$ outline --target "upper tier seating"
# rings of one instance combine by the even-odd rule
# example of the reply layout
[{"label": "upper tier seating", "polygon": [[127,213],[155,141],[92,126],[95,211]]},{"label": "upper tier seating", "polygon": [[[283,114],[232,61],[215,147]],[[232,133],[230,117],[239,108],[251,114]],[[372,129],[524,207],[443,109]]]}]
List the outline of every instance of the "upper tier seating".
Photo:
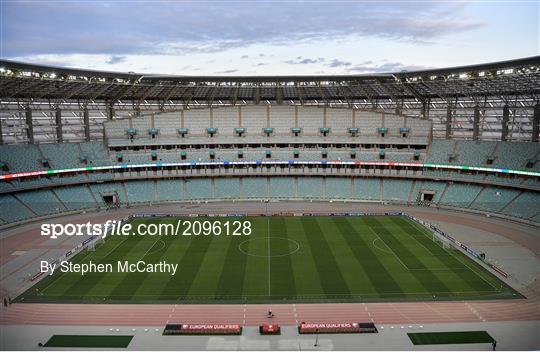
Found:
[{"label": "upper tier seating", "polygon": [[472,141],[460,141],[456,143],[456,149],[455,153],[457,154],[456,163],[463,165],[487,166],[487,160],[489,156],[493,155],[494,150],[497,142],[492,142],[486,141],[482,142]]},{"label": "upper tier seating", "polygon": [[103,142],[80,142],[80,148],[83,156],[87,158],[89,165],[106,165],[110,164],[109,159],[109,154]]},{"label": "upper tier seating", "polygon": [[9,169],[8,173],[0,170],[0,174],[29,171],[43,170],[44,166],[41,163],[44,157],[36,145],[2,145],[0,148],[0,162],[7,163]]},{"label": "upper tier seating", "polygon": [[[532,143],[498,142],[496,149],[494,164],[493,166],[497,167],[513,169],[526,169],[526,164],[529,159],[534,159],[540,155],[540,143]],[[540,162],[535,165],[535,170],[540,170]]]},{"label": "upper tier seating", "polygon": [[83,164],[80,159],[82,154],[78,143],[55,143],[53,144],[40,144],[39,147],[45,159],[49,161],[51,168],[56,169],[79,167]]},{"label": "upper tier seating", "polygon": [[[263,131],[264,127],[273,129],[271,141],[278,137],[293,137],[292,128],[300,128],[299,138],[317,137],[321,135],[321,128],[328,129],[328,138],[337,137],[351,138],[348,128],[358,128],[359,132],[354,140],[370,141],[375,143],[392,141],[422,143],[427,143],[430,135],[431,121],[375,112],[337,108],[327,108],[303,106],[276,106],[247,106],[195,109],[123,119],[105,122],[106,137],[112,145],[129,145],[139,141],[159,141],[173,143],[179,140],[194,140],[208,137],[208,128],[216,129],[212,137],[216,140],[230,140],[234,137],[235,141],[264,141],[267,137]],[[409,133],[405,139],[400,132],[400,128],[409,128]],[[241,127],[246,130],[241,137],[234,130]],[[380,128],[388,128],[383,139],[378,130]],[[149,129],[155,129],[158,133],[154,139],[149,133]],[[188,132],[182,139],[179,132],[180,127]],[[128,134],[128,130],[133,131],[133,135]]]},{"label": "upper tier seating", "polygon": [[449,164],[449,155],[453,154],[456,142],[457,141],[451,140],[433,140],[427,156],[426,162],[434,164]]}]

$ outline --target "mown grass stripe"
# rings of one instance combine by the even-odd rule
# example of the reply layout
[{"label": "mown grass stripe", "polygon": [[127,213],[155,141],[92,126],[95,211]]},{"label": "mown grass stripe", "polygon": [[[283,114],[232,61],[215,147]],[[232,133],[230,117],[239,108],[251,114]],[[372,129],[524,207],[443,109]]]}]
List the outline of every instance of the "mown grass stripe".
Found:
[{"label": "mown grass stripe", "polygon": [[351,293],[338,266],[334,257],[318,223],[316,218],[303,217],[301,221],[311,250],[313,260],[319,275],[321,286],[328,297],[335,294]]},{"label": "mown grass stripe", "polygon": [[[143,236],[133,235],[127,236],[112,236],[106,240],[105,244],[109,241],[123,241],[118,245],[111,243],[111,245],[114,249],[106,256],[101,256],[98,251],[94,252],[89,256],[85,257],[84,261],[76,263],[88,263],[91,261],[97,264],[111,264],[113,267],[113,273],[88,273],[83,276],[78,273],[68,273],[66,276],[67,280],[63,280],[63,284],[70,284],[69,287],[65,287],[63,294],[74,296],[80,295],[82,299],[86,294],[99,291],[105,297],[110,289],[115,285],[118,277],[127,274],[116,274],[116,269],[117,261],[129,257],[130,253],[137,253],[137,248],[144,240]],[[110,284],[103,284],[110,275],[115,275],[115,279],[112,287]],[[100,249],[105,251],[105,248]],[[54,284],[56,285],[58,289],[58,284]]]},{"label": "mown grass stripe", "polygon": [[333,221],[338,229],[340,234],[349,246],[358,263],[363,269],[374,289],[383,297],[388,293],[392,293],[392,297],[396,297],[396,294],[403,293],[401,288],[379,259],[379,258],[371,249],[369,244],[350,222],[348,218],[344,217],[334,217]]},{"label": "mown grass stripe", "polygon": [[465,265],[452,254],[428,237],[427,234],[422,232],[411,224],[410,220],[402,218],[392,218],[393,222],[400,226],[401,230],[413,238],[422,246],[427,249],[432,253],[434,258],[443,263],[444,266],[463,282],[463,286],[469,287],[478,291],[483,291],[494,290],[494,287],[487,282],[475,271]]},{"label": "mown grass stripe", "polygon": [[[137,299],[136,293],[143,284],[145,280],[149,275],[165,277],[170,275],[166,273],[132,272],[128,273],[115,274],[118,275],[122,275],[122,279],[117,281],[116,287],[109,293],[112,296],[117,300],[124,300]],[[163,251],[157,251],[158,247],[165,237],[161,236],[149,236],[137,235],[140,237],[146,237],[144,244],[140,250],[131,253],[119,261],[123,263],[127,261],[130,264],[135,264],[140,260],[151,264],[159,262],[164,253]],[[165,220],[161,220],[157,223],[162,223],[166,222]],[[165,247],[171,243],[169,240]]]},{"label": "mown grass stripe", "polygon": [[[238,247],[240,243],[244,242],[246,238],[245,236],[234,236],[229,239],[228,249],[226,253],[225,260],[222,265],[221,269],[221,273],[217,287],[215,291],[215,297],[218,299],[226,299],[227,295],[232,296],[237,296],[238,299],[241,299],[243,291],[245,277],[247,258],[248,256],[243,253],[241,253]],[[219,264],[219,258],[215,258],[216,264]],[[247,242],[246,244],[249,246],[249,242]],[[213,266],[217,268],[217,265]]]},{"label": "mown grass stripe", "polygon": [[[488,285],[493,289],[503,288],[520,296],[522,296],[505,283],[501,281],[495,276],[478,263],[473,260],[461,251],[457,249],[452,249],[448,251],[456,262],[461,264],[461,265],[468,270],[470,274],[475,274],[466,278],[467,281],[471,280],[475,282],[478,280]],[[430,235],[427,229],[423,229],[421,233],[430,240]],[[484,290],[488,286],[484,286]]]},{"label": "mown grass stripe", "polygon": [[[405,218],[375,216],[380,223],[373,222],[373,217],[270,217],[272,236],[293,239],[301,245],[296,254],[271,259],[272,297],[268,297],[267,225],[266,218],[252,217],[254,231],[251,236],[242,236],[242,241],[254,239],[242,248],[255,255],[246,255],[231,243],[234,237],[204,236],[162,237],[155,246],[160,250],[149,250],[157,239],[149,236],[110,237],[93,252],[85,251],[72,258],[75,263],[86,263],[90,260],[99,263],[115,263],[119,260],[137,261],[145,252],[149,251],[144,259],[150,262],[166,261],[179,264],[179,270],[174,278],[167,274],[153,274],[141,280],[133,274],[112,273],[82,276],[73,272],[46,278],[15,299],[26,302],[103,302],[103,297],[108,302],[177,302],[180,296],[185,303],[208,303],[218,301],[215,291],[224,291],[227,283],[238,286],[231,295],[219,294],[221,302],[249,302],[260,303],[281,301],[287,299],[307,302],[350,301],[384,301],[430,299],[457,299],[522,298],[519,294],[460,251],[447,252],[432,241],[431,237]],[[424,267],[414,264],[405,252],[397,256],[389,245],[393,240],[407,249]],[[232,262],[236,265],[245,259],[244,278],[233,269],[234,274],[225,274],[224,269]],[[499,290],[481,290],[472,288],[466,282],[476,283],[485,280]],[[272,252],[282,252],[293,244],[272,240]],[[134,219],[133,225],[143,222],[156,223],[158,219]],[[385,286],[390,280],[376,280],[383,275],[390,275],[392,288]],[[409,271],[399,258],[418,269]],[[438,282],[444,283],[449,289],[437,287]],[[160,221],[177,221],[175,218]],[[338,226],[342,219],[347,222]],[[42,293],[35,290],[42,287]],[[135,286],[128,286],[133,281]]]},{"label": "mown grass stripe", "polygon": [[289,241],[284,218],[277,218],[270,222],[271,251],[271,255],[283,255],[270,258],[271,282],[271,294],[272,298],[277,299],[292,297],[296,296],[296,289],[294,273],[294,269],[291,260],[291,255],[285,254],[291,252],[296,249],[294,242]]},{"label": "mown grass stripe", "polygon": [[178,297],[178,299],[186,299],[192,284],[195,278],[200,270],[208,270],[210,269],[200,267],[210,245],[215,236],[189,236],[190,243],[186,251],[182,257],[178,262],[179,266],[177,275],[171,277],[161,292],[161,294]]},{"label": "mown grass stripe", "polygon": [[319,297],[324,297],[324,291],[321,286],[320,279],[316,268],[316,264],[313,258],[308,241],[308,234],[304,233],[304,228],[300,218],[289,218],[285,220],[288,237],[298,242],[300,246],[299,250],[290,258],[294,271],[294,279],[296,291],[295,295],[297,298],[320,295]]},{"label": "mown grass stripe", "polygon": [[[409,269],[428,269],[418,259],[415,254],[402,244],[398,236],[395,235],[384,226],[377,217],[372,217],[364,219],[368,223],[381,238],[392,250],[396,255],[400,261],[404,263]],[[426,290],[432,294],[451,291],[452,290],[433,273],[429,270],[425,270],[419,271],[411,270],[412,275],[423,285]]]}]

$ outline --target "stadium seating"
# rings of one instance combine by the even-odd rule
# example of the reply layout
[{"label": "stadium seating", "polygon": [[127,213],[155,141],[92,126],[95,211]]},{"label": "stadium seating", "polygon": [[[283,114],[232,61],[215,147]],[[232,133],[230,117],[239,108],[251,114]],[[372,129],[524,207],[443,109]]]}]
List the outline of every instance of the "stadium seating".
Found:
[{"label": "stadium seating", "polygon": [[6,222],[13,222],[31,218],[37,215],[26,206],[12,195],[8,194],[4,195],[0,195],[0,205],[2,210],[0,213],[0,218]]},{"label": "stadium seating", "polygon": [[337,177],[335,178],[326,178],[326,197],[332,199],[337,198],[341,198],[345,199],[350,198],[353,196],[351,192],[352,188],[352,183],[350,178]]},{"label": "stadium seating", "polygon": [[505,206],[507,204],[520,194],[520,191],[512,189],[504,188],[492,187],[484,188],[470,206],[471,208],[481,210],[493,212],[500,212]]},{"label": "stadium seating", "polygon": [[253,178],[247,177],[242,179],[243,193],[243,198],[264,198],[268,197],[268,186],[267,179],[259,177],[260,178]]},{"label": "stadium seating", "polygon": [[492,156],[497,142],[492,142],[486,141],[482,142],[470,141],[460,141],[456,143],[456,147],[455,154],[457,154],[457,163],[463,165],[486,166],[487,158],[490,156]]},{"label": "stadium seating", "polygon": [[130,203],[148,203],[154,201],[154,181],[131,181],[124,183],[128,201]]},{"label": "stadium seating", "polygon": [[540,204],[540,194],[537,192],[523,192],[516,198],[508,204],[503,208],[502,213],[516,217],[523,218],[525,219],[534,217],[538,212],[539,214],[538,204]]},{"label": "stadium seating", "polygon": [[54,189],[54,193],[58,196],[59,200],[63,203],[68,210],[76,210],[96,208],[98,206],[95,200],[87,186],[71,186],[69,187],[60,187]]},{"label": "stadium seating", "polygon": [[127,197],[122,183],[105,183],[101,184],[97,183],[98,184],[92,184],[89,186],[92,193],[97,202],[100,207],[105,207],[106,205],[103,199],[103,195],[110,194],[116,194],[120,203],[127,204]]},{"label": "stadium seating", "polygon": [[383,179],[382,188],[383,191],[382,194],[384,200],[398,202],[408,202],[410,194],[411,191],[412,181],[407,180],[403,180]]},{"label": "stadium seating", "polygon": [[429,152],[426,161],[427,163],[438,164],[449,164],[448,158],[452,153],[453,155],[456,141],[452,140],[434,140],[430,148],[429,147]]},{"label": "stadium seating", "polygon": [[323,177],[315,177],[311,178],[308,178],[304,181],[298,183],[298,198],[323,198],[324,194],[323,181]]},{"label": "stadium seating", "polygon": [[202,179],[195,178],[191,179],[185,181],[186,198],[191,199],[211,199],[213,194],[212,189],[212,183],[210,179]]},{"label": "stadium seating", "polygon": [[453,183],[448,185],[444,194],[440,200],[440,204],[445,205],[461,208],[467,208],[473,201],[477,197],[478,193],[482,190],[482,186],[477,185],[473,184],[459,183]]},{"label": "stadium seating", "polygon": [[434,203],[438,203],[443,192],[447,184],[441,182],[421,181],[416,181],[412,191],[411,197],[411,201],[415,201],[419,199],[420,194],[423,192],[433,193],[433,197],[432,202]]},{"label": "stadium seating", "polygon": [[379,201],[381,198],[381,179],[359,178],[355,178],[353,188],[354,186],[354,198],[361,199],[370,200],[374,200]]},{"label": "stadium seating", "polygon": [[295,179],[291,178],[283,177],[273,177],[269,179],[270,183],[270,196],[277,198],[292,198],[296,197],[296,190]]},{"label": "stadium seating", "polygon": [[215,178],[214,181],[214,198],[222,199],[227,198],[236,199],[240,198],[240,186],[238,178]]},{"label": "stadium seating", "polygon": [[[249,106],[201,108],[128,118],[119,118],[105,122],[106,140],[75,143],[0,146],[0,160],[6,167],[0,174],[50,169],[77,168],[92,166],[162,162],[254,161],[267,160],[394,162],[446,164],[527,170],[540,170],[540,163],[527,168],[527,162],[536,160],[540,153],[540,145],[535,143],[447,140],[431,140],[431,121],[369,111],[307,106],[262,105]],[[398,167],[335,167],[318,165],[289,168],[282,166],[219,170],[214,166],[192,170],[188,168],[109,171],[72,174],[58,174],[0,182],[3,209],[11,204],[16,209],[22,209],[19,216],[9,211],[0,218],[2,223],[61,212],[104,207],[103,195],[116,194],[120,205],[128,204],[192,200],[252,198],[345,199],[406,203],[416,203],[422,192],[433,195],[432,204],[494,212],[527,219],[537,219],[536,207],[526,207],[538,199],[532,188],[540,190],[539,179],[466,170],[446,171],[428,168],[405,169]],[[196,94],[204,94],[208,87],[199,87]],[[292,128],[300,128],[298,137],[293,136]],[[261,100],[268,93],[265,89],[261,89]],[[185,137],[180,136],[179,129],[186,129]],[[350,132],[351,128],[358,129],[355,137]],[[128,130],[133,131],[133,140],[129,137]],[[262,131],[271,128],[268,136]],[[209,128],[215,135],[209,137]]]},{"label": "stadium seating", "polygon": [[72,168],[75,166],[81,166],[81,151],[78,143],[51,143],[49,144],[40,144],[39,147],[44,158],[48,160],[50,164],[51,168],[56,169],[68,168]]},{"label": "stadium seating", "polygon": [[183,199],[183,192],[182,181],[178,180],[170,179],[163,179],[165,180],[160,180],[156,182],[156,195],[158,201],[179,201]]},{"label": "stadium seating", "polygon": [[[43,170],[44,168],[40,161],[45,158],[36,145],[4,145],[0,147],[0,161],[7,164],[12,171],[19,172],[28,171]],[[5,174],[9,172],[1,172]]]},{"label": "stadium seating", "polygon": [[[540,152],[540,143],[521,143],[499,142],[497,144],[494,165],[496,167],[515,169],[526,169],[526,164],[529,159],[534,159]],[[537,169],[540,169],[540,165],[537,165]]]},{"label": "stadium seating", "polygon": [[56,213],[60,213],[66,211],[66,207],[62,203],[50,190],[36,190],[38,191],[23,192],[17,193],[16,197],[29,208],[38,216],[48,215]]}]

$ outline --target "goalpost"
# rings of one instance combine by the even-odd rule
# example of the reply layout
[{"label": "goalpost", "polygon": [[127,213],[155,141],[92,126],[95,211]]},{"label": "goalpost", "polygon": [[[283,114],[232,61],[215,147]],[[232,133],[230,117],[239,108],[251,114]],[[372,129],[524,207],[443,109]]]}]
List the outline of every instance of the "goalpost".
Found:
[{"label": "goalpost", "polygon": [[104,241],[103,238],[99,237],[93,240],[88,244],[87,249],[88,251],[95,252],[96,247]]},{"label": "goalpost", "polygon": [[448,250],[449,249],[453,249],[453,247],[449,240],[448,239],[438,235],[437,234],[433,232],[432,235],[432,240],[438,244],[444,249]]}]

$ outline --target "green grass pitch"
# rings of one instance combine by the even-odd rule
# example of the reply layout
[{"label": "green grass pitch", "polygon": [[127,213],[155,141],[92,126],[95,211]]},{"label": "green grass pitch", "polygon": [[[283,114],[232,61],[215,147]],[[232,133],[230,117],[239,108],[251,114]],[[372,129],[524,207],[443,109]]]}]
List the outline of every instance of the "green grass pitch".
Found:
[{"label": "green grass pitch", "polygon": [[457,331],[455,332],[440,332],[418,333],[409,333],[407,334],[414,345],[425,345],[448,344],[466,344],[487,343],[491,343],[495,340],[485,331]]},{"label": "green grass pitch", "polygon": [[[402,216],[305,216],[301,217],[260,217],[240,218],[252,221],[252,234],[248,236],[110,236],[93,251],[88,250],[76,255],[74,262],[114,263],[115,269],[117,260],[179,263],[178,272],[173,276],[167,273],[92,273],[84,276],[74,273],[57,273],[47,277],[18,297],[19,302],[100,302],[151,303],[156,302],[195,303],[318,302],[490,299],[518,298],[522,296],[456,249],[448,249],[433,241],[431,234],[419,224]],[[172,218],[132,219],[134,225],[143,222],[177,222]],[[184,218],[191,220],[237,220],[237,218]]]},{"label": "green grass pitch", "polygon": [[123,335],[119,336],[99,335],[53,335],[46,343],[44,347],[78,348],[126,348],[132,340],[133,336],[129,336]]}]

